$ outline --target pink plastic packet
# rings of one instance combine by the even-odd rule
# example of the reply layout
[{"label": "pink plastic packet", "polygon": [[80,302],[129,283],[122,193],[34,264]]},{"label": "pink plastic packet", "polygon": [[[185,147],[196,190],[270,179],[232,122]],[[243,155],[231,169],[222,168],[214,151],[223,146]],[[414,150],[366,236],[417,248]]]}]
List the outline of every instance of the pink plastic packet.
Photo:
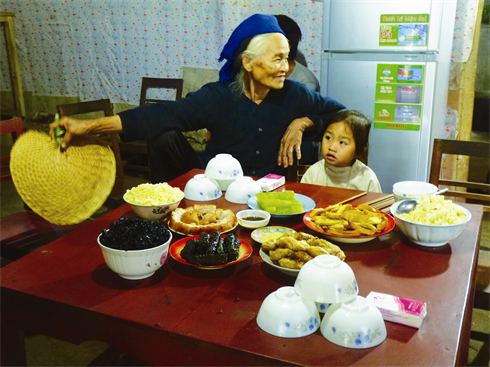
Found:
[{"label": "pink plastic packet", "polygon": [[280,175],[274,174],[269,174],[257,180],[257,181],[260,185],[263,191],[266,192],[271,191],[285,184],[285,177]]},{"label": "pink plastic packet", "polygon": [[427,307],[426,302],[419,301],[396,296],[375,292],[370,292],[366,299],[380,310],[384,320],[402,324],[405,325],[419,329],[427,313]]}]

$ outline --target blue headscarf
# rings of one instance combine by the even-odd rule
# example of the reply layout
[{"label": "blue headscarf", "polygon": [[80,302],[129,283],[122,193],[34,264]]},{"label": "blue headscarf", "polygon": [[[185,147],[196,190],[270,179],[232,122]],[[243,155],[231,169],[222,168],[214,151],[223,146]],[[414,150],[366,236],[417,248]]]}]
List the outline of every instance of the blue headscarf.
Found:
[{"label": "blue headscarf", "polygon": [[227,60],[226,64],[220,69],[219,76],[219,80],[222,82],[227,82],[231,80],[231,75],[233,68],[235,53],[240,47],[241,41],[249,37],[260,34],[269,33],[280,33],[285,35],[282,29],[280,28],[276,17],[272,15],[258,14],[254,14],[245,20],[234,30],[222,51],[218,60],[220,63],[223,59]]}]

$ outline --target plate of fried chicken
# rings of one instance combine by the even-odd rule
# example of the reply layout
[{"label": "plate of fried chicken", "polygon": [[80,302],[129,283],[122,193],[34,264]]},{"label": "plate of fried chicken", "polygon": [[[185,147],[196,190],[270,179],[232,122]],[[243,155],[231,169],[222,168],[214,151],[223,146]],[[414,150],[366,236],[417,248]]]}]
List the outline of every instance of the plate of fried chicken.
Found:
[{"label": "plate of fried chicken", "polygon": [[280,237],[263,243],[260,249],[259,253],[264,262],[286,274],[293,276],[297,275],[304,264],[310,260],[317,256],[326,254],[336,256],[343,260],[345,259],[345,254],[339,247],[322,238],[319,238],[304,232],[296,232],[292,233],[286,233]]}]

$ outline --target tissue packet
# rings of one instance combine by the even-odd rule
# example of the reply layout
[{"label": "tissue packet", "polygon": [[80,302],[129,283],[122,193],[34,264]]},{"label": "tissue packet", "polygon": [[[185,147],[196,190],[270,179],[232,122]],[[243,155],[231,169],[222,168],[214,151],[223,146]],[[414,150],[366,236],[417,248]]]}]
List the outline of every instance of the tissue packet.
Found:
[{"label": "tissue packet", "polygon": [[285,176],[274,174],[271,173],[263,177],[256,181],[260,184],[260,185],[263,191],[266,192],[271,191],[285,184]]},{"label": "tissue packet", "polygon": [[427,313],[427,307],[426,302],[419,301],[400,297],[376,292],[370,292],[366,298],[370,303],[378,308],[382,315],[384,320],[402,324],[405,325],[419,329]]}]

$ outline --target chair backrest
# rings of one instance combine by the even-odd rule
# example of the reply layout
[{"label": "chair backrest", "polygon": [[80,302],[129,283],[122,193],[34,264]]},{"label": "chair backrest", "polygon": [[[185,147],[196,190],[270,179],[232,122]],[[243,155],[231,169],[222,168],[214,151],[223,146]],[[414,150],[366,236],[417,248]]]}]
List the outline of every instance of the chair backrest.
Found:
[{"label": "chair backrest", "polygon": [[[8,134],[12,134],[12,143],[24,133],[24,127],[22,118],[15,118],[8,120],[4,120],[0,122],[0,135]],[[10,160],[10,152],[9,155],[1,156],[0,159],[1,164],[0,171],[1,172],[0,181],[12,180],[12,177],[10,173],[10,168],[9,164]],[[9,172],[5,175],[4,172]]]},{"label": "chair backrest", "polygon": [[308,164],[300,164],[297,158],[296,153],[293,153],[293,165],[289,166],[286,171],[286,180],[293,182],[299,182],[308,169],[312,165],[321,159],[321,143],[323,139],[323,134],[310,141],[303,141],[302,148],[302,152],[304,157],[303,148],[307,142],[309,144],[313,143],[312,150],[313,148],[314,156],[307,159],[310,161]]},{"label": "chair backrest", "polygon": [[[437,186],[442,185],[465,189],[465,191],[450,190],[445,193],[446,196],[459,197],[479,202],[484,206],[484,211],[490,211],[490,183],[486,183],[466,181],[459,181],[440,178],[443,154],[450,155],[466,156],[473,157],[490,158],[490,144],[488,143],[466,141],[450,140],[434,139],[430,175],[429,182]],[[468,188],[471,192],[467,192]]]},{"label": "chair backrest", "polygon": [[296,182],[300,182],[302,177],[310,166],[312,165],[303,165],[298,163],[298,160],[295,154],[294,158],[294,162],[292,166],[288,166],[286,173],[286,180],[289,181]]},{"label": "chair backrest", "polygon": [[[58,105],[57,108],[60,117],[87,114],[97,112],[103,112],[104,116],[114,116],[112,104],[108,98],[99,100],[80,102],[68,104]],[[118,134],[114,133],[109,134],[111,150],[112,149],[115,156],[116,164],[116,175],[123,178],[124,174],[123,165],[120,152]]]},{"label": "chair backrest", "polygon": [[175,99],[182,98],[183,84],[183,79],[152,78],[147,77],[143,77],[140,97],[140,106],[151,103],[160,102],[167,102],[164,100],[151,99],[147,98],[147,93],[148,89],[175,89],[176,93]]}]

